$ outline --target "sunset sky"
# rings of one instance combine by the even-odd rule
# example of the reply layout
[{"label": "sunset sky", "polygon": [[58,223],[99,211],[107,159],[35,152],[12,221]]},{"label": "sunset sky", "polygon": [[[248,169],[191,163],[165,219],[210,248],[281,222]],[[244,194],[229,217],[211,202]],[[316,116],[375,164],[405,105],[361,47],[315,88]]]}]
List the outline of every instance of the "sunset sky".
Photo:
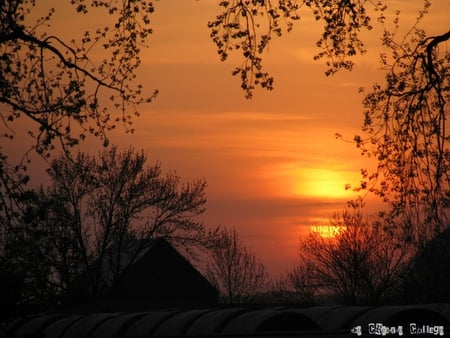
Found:
[{"label": "sunset sky", "polygon": [[[154,33],[148,42],[149,48],[144,49],[138,79],[149,93],[155,89],[160,90],[155,102],[141,108],[142,115],[135,119],[136,132],[131,136],[120,130],[111,135],[111,142],[120,146],[132,145],[147,152],[151,161],[160,160],[164,170],[174,170],[184,179],[203,178],[207,179],[207,210],[203,218],[206,224],[213,226],[222,225],[235,227],[246,244],[250,245],[274,277],[293,265],[297,258],[299,236],[307,233],[310,226],[324,223],[334,212],[343,210],[346,201],[356,195],[344,190],[345,183],[358,184],[360,168],[370,166],[353,144],[337,140],[334,135],[338,132],[348,139],[359,133],[362,122],[362,95],[357,92],[360,87],[370,88],[373,83],[383,81],[383,72],[379,70],[380,36],[379,27],[364,35],[368,53],[362,58],[358,57],[353,72],[340,72],[331,78],[324,77],[325,65],[320,61],[313,61],[313,55],[319,51],[315,45],[322,29],[306,9],[299,13],[303,16],[290,34],[274,40],[264,58],[267,69],[275,78],[275,89],[271,93],[258,89],[251,100],[245,100],[238,78],[230,76],[237,61],[234,57],[224,63],[220,61],[206,25],[220,10],[215,0],[163,0],[155,3],[155,12],[152,16]],[[424,25],[430,34],[446,32],[450,10],[450,0],[435,0]],[[401,8],[401,28],[410,28],[422,1],[405,1],[386,1],[392,10]],[[77,30],[79,23],[66,13],[56,11],[55,17],[68,31]],[[79,149],[99,151],[101,145],[92,140]]]}]

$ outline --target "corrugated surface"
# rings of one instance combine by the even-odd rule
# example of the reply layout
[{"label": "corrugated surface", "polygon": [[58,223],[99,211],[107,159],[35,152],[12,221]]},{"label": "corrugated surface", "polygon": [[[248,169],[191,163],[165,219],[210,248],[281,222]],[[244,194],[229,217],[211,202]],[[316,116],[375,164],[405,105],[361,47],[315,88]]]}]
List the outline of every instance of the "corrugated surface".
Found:
[{"label": "corrugated surface", "polygon": [[200,317],[194,322],[190,326],[186,331],[186,335],[191,336],[199,336],[218,333],[223,332],[224,327],[234,318],[248,311],[248,309],[242,308],[229,308],[225,309],[216,309]]},{"label": "corrugated surface", "polygon": [[75,322],[81,319],[83,319],[83,315],[70,315],[68,316],[55,321],[51,324],[47,326],[42,330],[46,338],[58,338],[63,337],[66,332],[69,328],[69,327],[73,326]]},{"label": "corrugated surface", "polygon": [[122,336],[126,338],[138,337],[141,336],[143,337],[152,336],[154,331],[158,325],[166,320],[178,312],[179,311],[160,311],[156,312],[152,312],[148,313],[141,317],[131,325],[128,326],[124,331]]},{"label": "corrugated surface", "polygon": [[72,324],[61,337],[66,338],[72,338],[91,337],[95,331],[101,324],[109,319],[116,318],[121,315],[116,314],[104,313],[99,314],[91,314],[84,317]]},{"label": "corrugated surface", "polygon": [[18,325],[14,330],[13,335],[16,337],[31,337],[36,333],[40,332],[48,326],[52,324],[62,317],[64,315],[58,314],[56,315],[48,315],[36,317],[30,319],[25,321],[22,325]]},{"label": "corrugated surface", "polygon": [[100,313],[79,315],[67,314],[56,314],[40,316],[26,320],[9,333],[13,338],[37,337],[60,338],[97,338],[110,337],[114,338],[164,336],[178,337],[189,336],[250,337],[254,336],[275,337],[311,337],[316,336],[327,337],[348,335],[353,327],[359,327],[363,336],[368,336],[368,325],[378,323],[390,327],[404,326],[403,336],[409,336],[409,324],[436,326],[440,326],[446,335],[450,335],[450,304],[432,304],[431,305],[415,306],[353,307],[337,306],[301,308],[289,307],[241,308],[219,308],[172,310],[159,310],[141,313]]},{"label": "corrugated surface", "polygon": [[244,313],[230,321],[224,328],[222,332],[226,334],[250,333],[259,332],[288,331],[320,330],[321,329],[317,322],[314,321],[305,315],[288,309],[269,309],[260,309]]},{"label": "corrugated surface", "polygon": [[124,332],[130,327],[133,327],[135,322],[145,315],[145,313],[132,313],[128,314],[125,314],[115,317],[109,319],[105,321],[96,328],[94,332],[96,336],[101,337],[106,337],[110,338],[123,337]]}]

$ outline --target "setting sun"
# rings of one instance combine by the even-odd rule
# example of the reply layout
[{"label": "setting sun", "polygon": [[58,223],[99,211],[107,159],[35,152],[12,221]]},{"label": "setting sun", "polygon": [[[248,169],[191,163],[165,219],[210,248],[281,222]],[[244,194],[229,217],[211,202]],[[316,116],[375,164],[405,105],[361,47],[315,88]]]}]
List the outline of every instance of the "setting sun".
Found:
[{"label": "setting sun", "polygon": [[352,181],[354,175],[345,171],[319,168],[306,168],[304,169],[299,169],[295,174],[295,178],[296,180],[293,186],[294,192],[297,195],[305,195],[324,198],[350,198],[354,192],[345,189],[345,185]]},{"label": "setting sun", "polygon": [[316,233],[319,235],[323,238],[332,238],[346,230],[346,227],[344,226],[321,225],[320,225],[313,225],[315,226],[310,226],[310,228],[311,232]]}]

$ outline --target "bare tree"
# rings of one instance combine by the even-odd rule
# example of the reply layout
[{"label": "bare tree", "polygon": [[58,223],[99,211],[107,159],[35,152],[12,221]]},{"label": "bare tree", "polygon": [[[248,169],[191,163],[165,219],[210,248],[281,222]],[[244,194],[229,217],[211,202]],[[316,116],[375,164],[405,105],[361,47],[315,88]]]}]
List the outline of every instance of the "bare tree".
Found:
[{"label": "bare tree", "polygon": [[219,238],[218,242],[211,250],[211,256],[207,268],[207,277],[219,291],[223,302],[231,304],[253,301],[258,294],[265,290],[266,284],[268,280],[268,275],[263,265],[256,257],[249,247],[245,246],[239,238],[236,230],[223,228],[218,234]]},{"label": "bare tree", "polygon": [[299,266],[291,272],[293,283],[300,289],[310,290],[315,296],[336,295],[342,301],[349,304],[366,303],[373,304],[380,303],[399,287],[403,277],[407,270],[412,253],[409,246],[401,242],[401,238],[393,236],[382,228],[381,224],[364,218],[360,213],[352,214],[348,212],[335,215],[331,220],[332,226],[338,226],[345,230],[339,232],[332,238],[325,238],[314,232],[300,242]]},{"label": "bare tree", "polygon": [[314,283],[313,267],[309,261],[307,264],[302,264],[302,262],[298,262],[294,267],[271,281],[265,301],[270,303],[293,304],[311,305],[316,303],[317,299],[316,295],[318,287]]},{"label": "bare tree", "polygon": [[200,180],[184,183],[174,173],[162,174],[160,164],[146,165],[147,159],[143,152],[138,152],[131,148],[121,152],[115,146],[100,153],[98,157],[80,153],[72,160],[63,155],[52,161],[49,171],[52,183],[48,189],[41,190],[37,206],[43,212],[39,218],[36,211],[24,233],[28,233],[33,229],[39,229],[43,234],[42,254],[51,271],[46,277],[48,283],[53,285],[60,295],[69,294],[76,288],[81,274],[86,285],[85,293],[90,296],[96,296],[115,283],[129,264],[133,263],[140,253],[150,245],[153,238],[162,237],[177,246],[191,249],[208,245],[214,237],[214,232],[207,230],[197,218],[205,209],[205,193],[206,181]]},{"label": "bare tree", "polygon": [[319,284],[314,273],[316,268],[311,261],[300,261],[296,266],[289,271],[286,277],[289,286],[295,293],[297,297],[297,300],[303,303],[310,304],[317,302],[317,295],[319,288]]}]

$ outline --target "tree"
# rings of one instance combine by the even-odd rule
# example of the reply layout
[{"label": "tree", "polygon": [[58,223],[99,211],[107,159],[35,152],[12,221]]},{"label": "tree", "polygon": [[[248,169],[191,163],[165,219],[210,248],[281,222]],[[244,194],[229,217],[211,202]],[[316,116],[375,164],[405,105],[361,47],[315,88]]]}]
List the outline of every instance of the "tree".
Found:
[{"label": "tree", "polygon": [[422,250],[419,250],[413,259],[410,270],[405,277],[403,285],[404,297],[405,302],[414,304],[421,303],[446,302],[450,302],[450,270],[448,269],[450,262],[450,249],[449,245],[450,239],[450,229],[447,229],[425,244]]},{"label": "tree", "polygon": [[55,290],[53,284],[47,281],[52,274],[51,266],[47,255],[51,244],[47,239],[47,230],[39,226],[40,220],[45,214],[44,206],[39,203],[38,193],[32,190],[28,190],[21,194],[18,200],[22,208],[20,212],[14,211],[16,223],[2,222],[0,261],[0,283],[2,284],[0,297],[4,300],[0,307],[1,319],[16,318],[21,315],[42,310],[42,305],[54,303]]},{"label": "tree", "polygon": [[222,301],[226,303],[231,304],[253,301],[260,292],[264,291],[268,278],[268,276],[263,264],[259,261],[251,250],[241,242],[235,229],[230,229],[222,228],[218,234],[218,243],[211,248],[211,257],[208,263],[206,276],[219,291]]},{"label": "tree", "polygon": [[[100,295],[120,278],[124,270],[135,261],[139,254],[151,244],[153,238],[163,237],[177,246],[194,250],[195,247],[208,246],[214,237],[214,232],[206,230],[202,223],[195,218],[204,212],[206,181],[200,180],[184,183],[174,173],[162,174],[160,164],[146,165],[147,159],[143,152],[138,152],[131,148],[121,152],[114,146],[108,150],[104,150],[97,158],[80,152],[73,160],[63,155],[53,160],[48,171],[52,181],[50,187],[40,190],[35,204],[28,206],[32,215],[19,233],[28,238],[21,241],[23,247],[38,246],[39,259],[48,269],[37,269],[42,274],[33,277],[52,286],[58,298],[72,294],[78,287],[81,275],[87,285],[84,293],[91,298]],[[31,235],[38,231],[43,235],[39,238],[32,239]],[[23,256],[15,249],[18,259]],[[35,260],[29,257],[31,264],[36,264]]]},{"label": "tree", "polygon": [[[3,126],[1,136],[5,141],[24,137],[15,133],[14,123],[19,119],[27,119],[34,124],[27,133],[36,141],[30,148],[47,159],[58,142],[66,153],[90,134],[103,140],[104,145],[108,144],[107,132],[115,128],[117,124],[123,124],[128,132],[132,132],[132,115],[139,115],[138,106],[153,99],[156,91],[145,98],[141,85],[135,83],[136,70],[140,63],[139,54],[141,46],[151,32],[149,16],[154,10],[152,1],[91,1],[75,0],[66,3],[73,8],[73,14],[85,17],[109,16],[111,26],[100,26],[67,39],[55,32],[49,33],[55,9],[49,7],[48,12],[34,21],[37,4],[35,0],[4,0],[0,4],[0,116]],[[11,276],[22,275],[24,280],[30,281],[30,274],[42,281],[48,275],[47,260],[37,258],[45,246],[40,239],[44,234],[42,228],[38,227],[41,211],[36,193],[26,186],[30,179],[27,172],[29,157],[27,151],[19,163],[12,163],[6,154],[4,147],[0,146],[0,263],[2,271]],[[38,288],[28,283],[26,289],[17,291],[24,303],[34,303],[33,295],[24,295],[22,291],[31,292],[48,290],[41,284]],[[97,58],[98,50],[106,52],[103,60]],[[21,248],[21,255],[17,255],[17,247]],[[32,218],[35,226],[29,226]],[[36,277],[41,271],[43,276]]]},{"label": "tree", "polygon": [[319,288],[315,283],[314,276],[314,266],[312,262],[299,263],[285,273],[280,275],[277,279],[273,280],[270,286],[270,290],[268,294],[268,301],[271,302],[287,304],[292,303],[307,305],[313,305],[318,301],[317,296],[317,292]]},{"label": "tree", "polygon": [[[36,122],[39,129],[37,134],[31,132],[36,139],[35,150],[43,154],[54,147],[53,142],[57,138],[64,148],[75,145],[86,136],[86,132],[99,136],[107,142],[105,132],[112,129],[118,121],[130,126],[132,111],[137,115],[136,105],[149,101],[153,96],[143,99],[141,86],[134,83],[135,72],[140,63],[140,46],[151,32],[149,15],[154,9],[151,1],[71,1],[75,15],[109,15],[114,23],[112,27],[103,27],[96,30],[83,32],[82,37],[72,37],[70,43],[55,35],[50,35],[44,30],[50,25],[55,9],[51,7],[46,15],[31,23],[29,17],[36,5],[35,0],[6,0],[0,7],[1,22],[0,35],[2,68],[0,86],[0,101],[8,111],[2,113],[3,123],[9,123],[20,117],[25,116]],[[98,61],[90,55],[99,49],[106,50],[108,58]],[[121,116],[115,118],[111,113],[114,107],[121,112]],[[80,127],[79,134],[75,134],[75,124]],[[9,131],[5,136],[14,137]],[[114,102],[112,106],[106,102]]]},{"label": "tree", "polygon": [[[374,156],[378,162],[376,172],[363,171],[363,180],[360,189],[368,189],[384,199],[390,209],[383,214],[385,221],[393,227],[403,226],[405,238],[420,247],[444,230],[449,224],[450,192],[450,156],[449,143],[450,139],[446,121],[448,117],[450,54],[445,48],[440,49],[450,38],[450,31],[438,36],[427,36],[425,32],[416,25],[411,30],[406,37],[399,41],[396,35],[386,29],[382,43],[390,50],[392,55],[382,54],[382,63],[386,70],[386,85],[375,85],[372,91],[365,96],[364,103],[365,108],[363,130],[363,136],[358,135],[354,138],[357,146],[362,150],[363,155]],[[425,1],[425,7],[418,20],[424,16],[431,3]]]},{"label": "tree", "polygon": [[[73,14],[81,16],[110,16],[111,26],[101,26],[82,33],[79,37],[73,36],[70,41],[47,31],[51,24],[55,8],[50,8],[46,14],[33,22],[31,18],[36,6],[36,0],[5,0],[0,3],[0,111],[3,128],[1,137],[12,140],[16,137],[13,123],[18,119],[27,119],[35,123],[28,133],[35,139],[32,149],[46,158],[55,147],[55,141],[59,142],[63,150],[67,151],[91,134],[99,137],[108,145],[107,132],[121,122],[132,133],[132,115],[140,115],[136,106],[154,99],[156,92],[144,98],[141,85],[134,83],[136,70],[140,63],[139,52],[148,35],[152,33],[149,16],[154,10],[152,1],[93,1],[75,0],[68,2],[73,8]],[[20,208],[20,195],[26,190],[27,174],[27,155],[18,165],[10,162],[0,146],[0,207],[2,222],[11,222],[15,210]],[[99,50],[106,51],[106,59],[98,60],[95,56]]]},{"label": "tree", "polygon": [[268,46],[273,36],[281,37],[284,31],[290,32],[293,28],[295,22],[300,20],[299,9],[304,6],[310,9],[316,21],[322,22],[324,26],[322,36],[316,44],[322,50],[313,58],[317,60],[325,57],[327,68],[326,74],[330,75],[341,69],[351,69],[353,65],[351,58],[357,54],[365,52],[364,45],[359,36],[362,29],[372,29],[370,17],[367,13],[369,7],[373,5],[375,11],[382,12],[387,8],[379,2],[375,3],[359,0],[326,1],[310,0],[304,0],[300,1],[288,0],[273,1],[269,0],[229,0],[218,3],[224,9],[217,17],[208,24],[211,29],[211,36],[217,47],[220,58],[225,62],[230,52],[241,51],[243,62],[231,72],[234,76],[239,75],[241,79],[241,86],[246,94],[246,98],[251,98],[256,85],[272,91],[274,79],[264,70],[262,54]]},{"label": "tree", "polygon": [[370,304],[377,304],[385,300],[400,286],[403,277],[407,270],[412,253],[409,247],[401,242],[400,238],[396,237],[385,231],[379,223],[366,219],[359,213],[346,212],[337,214],[330,220],[331,225],[344,230],[337,232],[334,238],[325,238],[314,232],[300,242],[299,264],[290,274],[292,282],[297,289],[315,296],[337,296],[340,301],[349,304],[365,303]]}]

